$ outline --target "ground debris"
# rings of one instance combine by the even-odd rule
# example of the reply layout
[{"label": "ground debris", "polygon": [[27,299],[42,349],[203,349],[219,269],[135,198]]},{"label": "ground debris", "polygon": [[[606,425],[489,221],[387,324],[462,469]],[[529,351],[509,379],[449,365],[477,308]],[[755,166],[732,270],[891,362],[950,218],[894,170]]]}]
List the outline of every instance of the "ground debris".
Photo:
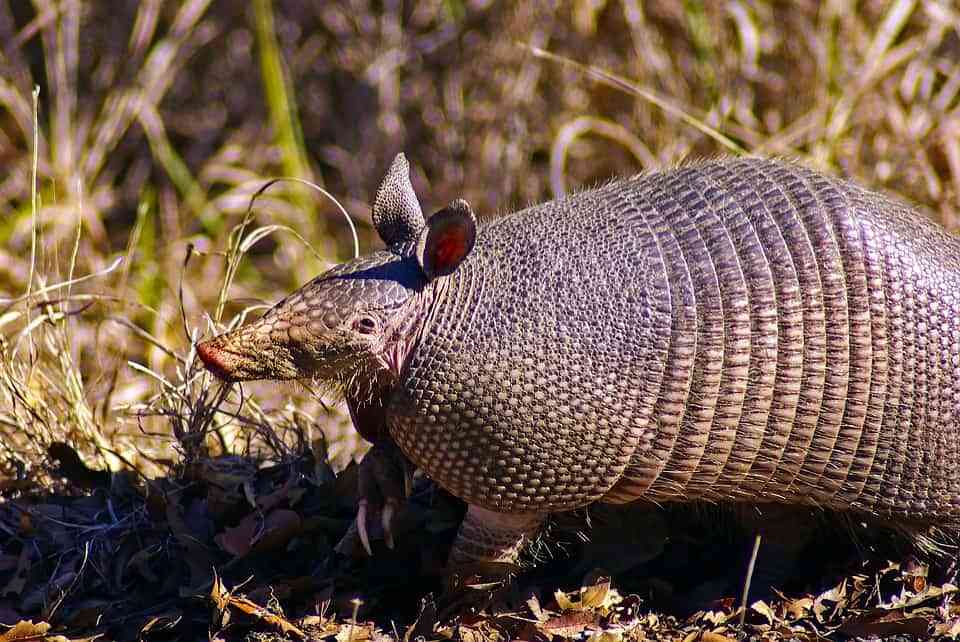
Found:
[{"label": "ground debris", "polygon": [[[940,636],[951,640],[960,636],[960,608],[953,603],[957,589],[945,560],[927,562],[907,555],[900,563],[862,557],[841,567],[823,566],[823,560],[804,560],[819,568],[819,580],[784,594],[772,589],[741,606],[741,596],[717,580],[705,558],[723,557],[708,529],[678,531],[676,521],[627,508],[608,521],[596,511],[588,531],[574,531],[560,518],[549,538],[565,553],[537,551],[542,560],[506,586],[497,583],[445,588],[442,565],[464,506],[421,478],[398,523],[396,549],[388,550],[380,534],[373,533],[374,558],[359,550],[345,556],[335,549],[352,522],[357,470],[351,465],[335,477],[315,473],[326,468],[308,451],[286,461],[267,463],[229,456],[199,461],[153,481],[121,473],[107,479],[83,472],[85,478],[100,480],[92,487],[72,484],[58,488],[17,489],[0,503],[0,529],[4,534],[0,570],[0,641],[176,638],[329,640],[434,639],[467,640],[726,640],[741,639],[786,640]],[[627,557],[633,567],[610,573],[598,565],[583,572],[583,563],[617,566],[610,528],[624,536],[644,530],[624,528],[639,521],[650,526],[648,537],[670,536],[671,545],[631,540],[623,545],[648,552]]]}]

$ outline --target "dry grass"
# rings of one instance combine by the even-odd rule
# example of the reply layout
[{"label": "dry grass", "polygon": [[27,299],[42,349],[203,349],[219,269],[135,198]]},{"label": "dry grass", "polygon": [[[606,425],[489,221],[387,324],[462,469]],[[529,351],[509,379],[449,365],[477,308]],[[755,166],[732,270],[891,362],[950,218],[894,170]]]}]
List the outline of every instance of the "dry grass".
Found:
[{"label": "dry grass", "polygon": [[952,230],[960,227],[960,12],[950,0],[832,2],[578,0],[557,4],[449,0],[369,5],[362,1],[218,3],[211,2],[38,0],[0,5],[0,292],[0,473],[18,480],[46,480],[47,449],[54,442],[71,442],[90,464],[157,475],[194,458],[230,452],[282,460],[325,435],[340,466],[362,448],[341,410],[328,408],[308,390],[262,385],[224,392],[198,369],[190,342],[232,324],[351,253],[348,230],[334,207],[292,184],[282,184],[260,199],[247,222],[249,196],[269,177],[282,174],[316,181],[337,196],[362,226],[362,247],[371,248],[368,204],[386,163],[402,149],[414,164],[414,182],[427,209],[464,195],[480,213],[506,210],[615,175],[725,152],[788,155],[917,202]]}]

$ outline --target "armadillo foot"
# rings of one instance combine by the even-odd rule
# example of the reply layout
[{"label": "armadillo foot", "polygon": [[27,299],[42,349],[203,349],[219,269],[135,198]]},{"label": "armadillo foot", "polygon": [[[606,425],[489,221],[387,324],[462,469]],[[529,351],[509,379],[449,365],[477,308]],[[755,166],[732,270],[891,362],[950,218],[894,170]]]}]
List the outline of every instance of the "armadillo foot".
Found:
[{"label": "armadillo foot", "polygon": [[518,513],[510,514],[493,512],[470,504],[450,553],[449,566],[453,568],[480,565],[515,565],[523,548],[532,540],[547,515],[539,513]]},{"label": "armadillo foot", "polygon": [[339,552],[347,554],[354,550],[357,538],[368,555],[372,555],[371,537],[372,525],[379,519],[384,541],[388,548],[393,549],[394,545],[393,523],[396,517],[405,504],[412,490],[412,478],[413,468],[392,442],[385,441],[377,444],[364,456],[359,468],[357,516],[354,523],[341,540],[336,547]]}]

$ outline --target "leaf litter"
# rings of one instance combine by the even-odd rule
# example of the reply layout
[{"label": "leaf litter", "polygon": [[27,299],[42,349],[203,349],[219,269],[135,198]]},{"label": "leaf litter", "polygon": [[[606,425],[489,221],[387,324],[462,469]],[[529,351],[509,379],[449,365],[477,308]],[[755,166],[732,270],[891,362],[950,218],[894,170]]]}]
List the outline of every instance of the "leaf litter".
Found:
[{"label": "leaf litter", "polygon": [[[960,635],[960,615],[952,569],[943,557],[924,562],[914,555],[892,563],[868,556],[846,560],[835,581],[814,591],[771,592],[742,610],[736,590],[720,593],[702,609],[677,608],[678,598],[701,592],[711,576],[691,547],[717,545],[707,527],[700,542],[686,542],[681,552],[651,548],[650,559],[614,576],[597,567],[577,576],[579,560],[610,563],[613,554],[596,556],[592,543],[609,550],[603,519],[556,521],[539,549],[540,562],[506,584],[450,583],[442,566],[464,505],[423,479],[417,480],[411,501],[397,521],[396,550],[387,550],[381,533],[373,531],[374,557],[368,557],[359,546],[337,548],[350,526],[356,498],[356,464],[333,475],[321,443],[290,459],[268,465],[238,456],[211,457],[181,468],[169,476],[148,480],[128,472],[100,475],[58,445],[62,486],[55,492],[39,487],[6,492],[0,507],[0,620],[4,625],[0,640],[187,639],[208,635],[210,639],[373,640],[387,639],[530,640],[784,640],[870,638],[898,635],[955,639]],[[649,520],[649,513],[625,511],[612,528],[621,534],[623,521]],[[666,530],[671,541],[689,537],[673,523]]]}]

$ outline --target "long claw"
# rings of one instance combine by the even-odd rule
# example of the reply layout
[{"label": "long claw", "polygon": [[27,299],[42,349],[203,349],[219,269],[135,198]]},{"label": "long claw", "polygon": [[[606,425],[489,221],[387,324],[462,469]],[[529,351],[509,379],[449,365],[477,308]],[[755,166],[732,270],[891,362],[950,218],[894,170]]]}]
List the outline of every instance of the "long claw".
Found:
[{"label": "long claw", "polygon": [[409,499],[412,494],[413,490],[413,473],[412,469],[407,466],[404,466],[403,475],[404,488],[404,492],[405,498]]},{"label": "long claw", "polygon": [[392,551],[394,548],[394,541],[392,529],[392,525],[395,514],[395,506],[393,501],[387,501],[384,506],[381,514],[382,524],[386,546]]},{"label": "long claw", "polygon": [[357,530],[363,547],[369,556],[373,556],[366,524],[368,508],[368,503],[365,499],[358,502],[358,510],[356,520]]}]

